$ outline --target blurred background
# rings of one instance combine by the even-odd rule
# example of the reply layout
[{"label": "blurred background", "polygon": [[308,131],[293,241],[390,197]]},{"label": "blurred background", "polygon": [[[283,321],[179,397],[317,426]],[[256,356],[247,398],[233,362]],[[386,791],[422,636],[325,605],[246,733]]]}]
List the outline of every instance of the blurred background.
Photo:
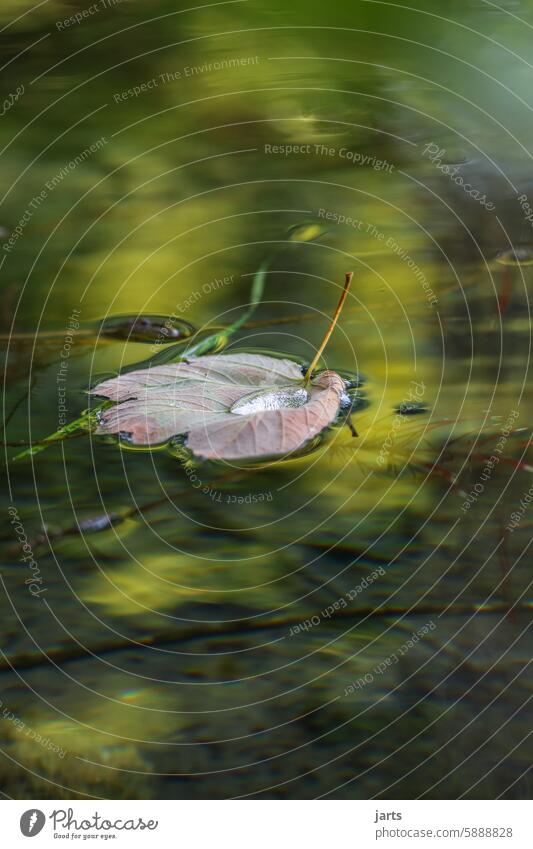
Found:
[{"label": "blurred background", "polygon": [[[4,0],[0,14],[1,85],[0,264],[7,508],[0,531],[2,550],[0,693],[1,789],[9,798],[527,798],[531,794],[529,728],[531,491],[529,367],[533,184],[531,161],[533,8],[526,0],[450,0],[303,2],[235,0],[190,7],[173,2]],[[146,340],[128,332],[139,317],[176,315],[199,329],[229,324],[248,303],[251,279],[263,262],[269,263],[264,301],[230,348],[268,350],[309,362],[322,337],[347,270],[355,272],[351,293],[323,363],[363,377],[353,418],[359,438],[340,426],[308,456],[241,474],[205,464],[186,470],[172,451],[129,451],[96,436],[67,440],[28,460],[12,461],[23,443],[38,441],[82,412],[91,383],[151,356]],[[103,322],[117,316],[125,333],[99,334]]]}]

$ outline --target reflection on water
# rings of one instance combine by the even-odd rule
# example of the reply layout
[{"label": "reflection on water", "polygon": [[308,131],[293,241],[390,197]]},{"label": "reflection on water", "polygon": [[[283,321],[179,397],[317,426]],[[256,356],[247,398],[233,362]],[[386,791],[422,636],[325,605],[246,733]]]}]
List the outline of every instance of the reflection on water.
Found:
[{"label": "reflection on water", "polygon": [[530,343],[531,224],[526,206],[533,196],[530,162],[530,10],[522,3],[448,5],[434,0],[420,10],[366,2],[337,4],[334,15],[321,3],[225,3],[191,12],[163,0],[149,6],[122,3],[85,21],[65,24],[70,10],[55,0],[36,8],[25,0],[10,0],[0,13],[4,65],[1,334],[5,363],[8,458],[75,418],[87,407],[87,388],[103,377],[148,359],[147,347],[232,323],[249,303],[250,281],[267,260],[265,300],[231,342],[231,350],[267,349],[309,364],[324,333],[347,270],[356,274],[343,316],[326,352],[325,364],[344,374],[364,374],[364,386],[354,385],[356,439],[342,422],[308,455],[251,469],[179,461],[183,452],[119,450],[115,441],[76,435],[27,461],[9,464],[8,492],[11,508],[3,528],[2,690],[3,788],[10,797],[290,797],[522,797],[529,795],[526,715],[530,601],[526,549],[531,531],[530,401],[526,388]]}]

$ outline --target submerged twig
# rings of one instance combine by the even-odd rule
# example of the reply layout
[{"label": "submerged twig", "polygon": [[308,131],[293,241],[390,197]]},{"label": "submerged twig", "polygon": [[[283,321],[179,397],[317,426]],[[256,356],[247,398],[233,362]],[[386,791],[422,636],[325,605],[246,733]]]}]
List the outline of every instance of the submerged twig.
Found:
[{"label": "submerged twig", "polygon": [[[164,496],[139,504],[119,510],[106,512],[97,516],[89,517],[65,528],[58,528],[54,529],[45,527],[30,542],[33,549],[67,537],[90,535],[95,535],[119,526],[129,519],[143,516],[147,513],[169,502],[169,497],[166,493]],[[213,486],[221,490],[228,484],[233,484],[244,474],[244,470],[233,470],[213,482]],[[185,494],[188,490],[182,489],[173,493],[174,498]],[[254,473],[259,470],[247,469],[246,474]]]},{"label": "submerged twig", "polygon": [[38,454],[51,444],[55,442],[61,442],[71,438],[75,438],[84,434],[79,434],[78,431],[90,432],[97,421],[98,411],[104,406],[100,404],[97,410],[85,410],[77,419],[62,427],[42,440],[31,443],[31,447],[15,456],[12,460],[17,461]]}]

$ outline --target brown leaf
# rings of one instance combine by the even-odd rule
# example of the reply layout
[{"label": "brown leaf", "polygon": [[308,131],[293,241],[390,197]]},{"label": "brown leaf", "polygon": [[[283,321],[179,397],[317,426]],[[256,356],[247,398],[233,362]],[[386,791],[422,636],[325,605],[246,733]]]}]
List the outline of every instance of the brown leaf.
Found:
[{"label": "brown leaf", "polygon": [[319,433],[333,421],[339,409],[345,381],[333,371],[323,372],[306,387],[299,365],[289,360],[253,354],[231,354],[200,357],[189,361],[125,374],[100,384],[91,392],[117,402],[116,406],[102,411],[97,434],[125,433],[134,445],[159,445],[178,435],[188,434],[187,445],[195,456],[213,459],[240,459],[284,455],[294,452]]}]

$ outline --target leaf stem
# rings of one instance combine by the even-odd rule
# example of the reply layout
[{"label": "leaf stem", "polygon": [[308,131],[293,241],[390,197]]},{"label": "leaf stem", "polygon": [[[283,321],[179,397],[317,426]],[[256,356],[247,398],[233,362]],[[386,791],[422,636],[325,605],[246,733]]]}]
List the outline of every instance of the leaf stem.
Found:
[{"label": "leaf stem", "polygon": [[304,380],[304,386],[308,384],[312,374],[327,344],[336,325],[341,312],[349,290],[353,276],[353,272],[349,272],[345,274],[345,280],[342,293],[339,302],[322,342],[313,359],[306,373]]}]

